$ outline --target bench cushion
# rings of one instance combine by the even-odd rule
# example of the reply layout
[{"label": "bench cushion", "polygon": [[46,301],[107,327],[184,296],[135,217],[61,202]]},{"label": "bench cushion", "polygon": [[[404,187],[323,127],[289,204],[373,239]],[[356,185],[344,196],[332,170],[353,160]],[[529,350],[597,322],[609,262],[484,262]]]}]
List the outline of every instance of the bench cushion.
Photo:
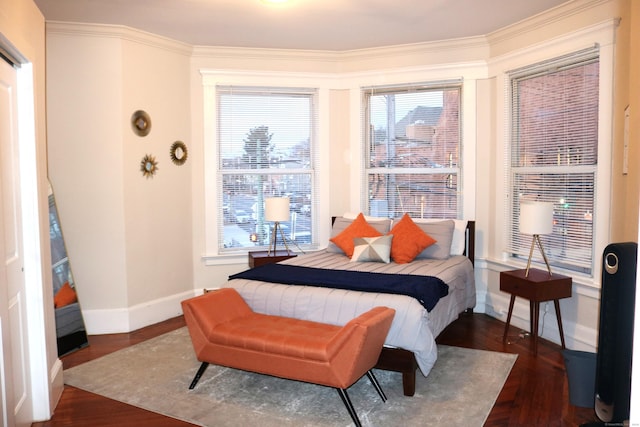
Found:
[{"label": "bench cushion", "polygon": [[330,343],[341,327],[332,325],[290,318],[253,313],[250,315],[217,325],[210,333],[209,339],[213,342],[223,345],[299,358],[323,361],[327,361],[332,356]]}]

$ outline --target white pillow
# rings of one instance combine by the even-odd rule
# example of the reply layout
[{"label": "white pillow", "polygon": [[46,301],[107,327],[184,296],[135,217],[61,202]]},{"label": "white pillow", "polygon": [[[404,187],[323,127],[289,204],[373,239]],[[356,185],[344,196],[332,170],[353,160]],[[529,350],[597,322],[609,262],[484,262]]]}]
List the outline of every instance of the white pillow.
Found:
[{"label": "white pillow", "polygon": [[[452,242],[451,244],[450,255],[463,255],[465,250],[466,244],[466,236],[467,220],[463,220],[453,219],[455,224],[453,234]],[[420,219],[412,218],[415,223],[439,222],[445,219],[435,219],[431,218],[427,219]]]}]

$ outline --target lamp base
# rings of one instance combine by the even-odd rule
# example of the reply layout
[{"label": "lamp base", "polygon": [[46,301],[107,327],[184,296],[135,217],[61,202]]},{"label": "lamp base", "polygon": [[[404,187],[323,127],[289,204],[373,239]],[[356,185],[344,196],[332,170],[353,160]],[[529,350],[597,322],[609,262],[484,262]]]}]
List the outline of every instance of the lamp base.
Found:
[{"label": "lamp base", "polygon": [[274,257],[277,252],[276,248],[277,244],[277,235],[279,230],[284,245],[288,255],[290,255],[290,251],[283,231],[278,221],[275,221],[272,233],[269,248],[267,255],[270,256],[271,254],[271,248],[273,245],[273,251]]},{"label": "lamp base", "polygon": [[525,272],[525,277],[528,277],[529,272],[532,258],[535,244],[537,243],[546,265],[550,276],[552,275],[552,272],[541,242],[539,234],[534,234],[533,237],[530,249],[527,265]]}]

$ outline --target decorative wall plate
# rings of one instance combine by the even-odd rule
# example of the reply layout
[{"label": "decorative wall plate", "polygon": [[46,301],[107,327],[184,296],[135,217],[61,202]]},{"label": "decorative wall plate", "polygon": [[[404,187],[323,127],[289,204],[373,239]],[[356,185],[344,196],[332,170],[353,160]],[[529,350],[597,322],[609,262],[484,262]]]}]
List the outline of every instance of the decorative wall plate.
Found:
[{"label": "decorative wall plate", "polygon": [[188,155],[188,151],[186,145],[181,141],[176,141],[171,145],[170,152],[170,157],[172,162],[177,165],[181,165],[185,163],[187,159]]},{"label": "decorative wall plate", "polygon": [[158,170],[157,162],[155,159],[155,157],[147,154],[143,158],[140,163],[140,170],[145,178],[152,178]]},{"label": "decorative wall plate", "polygon": [[131,121],[132,127],[134,132],[139,136],[145,137],[150,131],[151,129],[151,120],[149,115],[145,111],[141,110],[137,110],[132,114]]}]

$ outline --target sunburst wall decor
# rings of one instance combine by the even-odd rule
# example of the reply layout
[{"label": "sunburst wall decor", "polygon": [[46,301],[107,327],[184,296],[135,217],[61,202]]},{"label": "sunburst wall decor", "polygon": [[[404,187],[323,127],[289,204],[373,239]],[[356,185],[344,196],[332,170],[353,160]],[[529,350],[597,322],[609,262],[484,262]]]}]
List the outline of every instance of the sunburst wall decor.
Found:
[{"label": "sunburst wall decor", "polygon": [[134,132],[139,136],[144,137],[150,132],[151,128],[151,120],[149,114],[142,110],[137,110],[132,114],[131,121],[132,128]]},{"label": "sunburst wall decor", "polygon": [[188,155],[188,151],[186,145],[181,141],[176,141],[171,145],[170,152],[170,157],[172,162],[177,165],[181,165],[185,163],[187,159]]},{"label": "sunburst wall decor", "polygon": [[145,178],[151,178],[156,173],[158,169],[157,162],[154,157],[148,154],[143,157],[140,163],[140,170]]}]

